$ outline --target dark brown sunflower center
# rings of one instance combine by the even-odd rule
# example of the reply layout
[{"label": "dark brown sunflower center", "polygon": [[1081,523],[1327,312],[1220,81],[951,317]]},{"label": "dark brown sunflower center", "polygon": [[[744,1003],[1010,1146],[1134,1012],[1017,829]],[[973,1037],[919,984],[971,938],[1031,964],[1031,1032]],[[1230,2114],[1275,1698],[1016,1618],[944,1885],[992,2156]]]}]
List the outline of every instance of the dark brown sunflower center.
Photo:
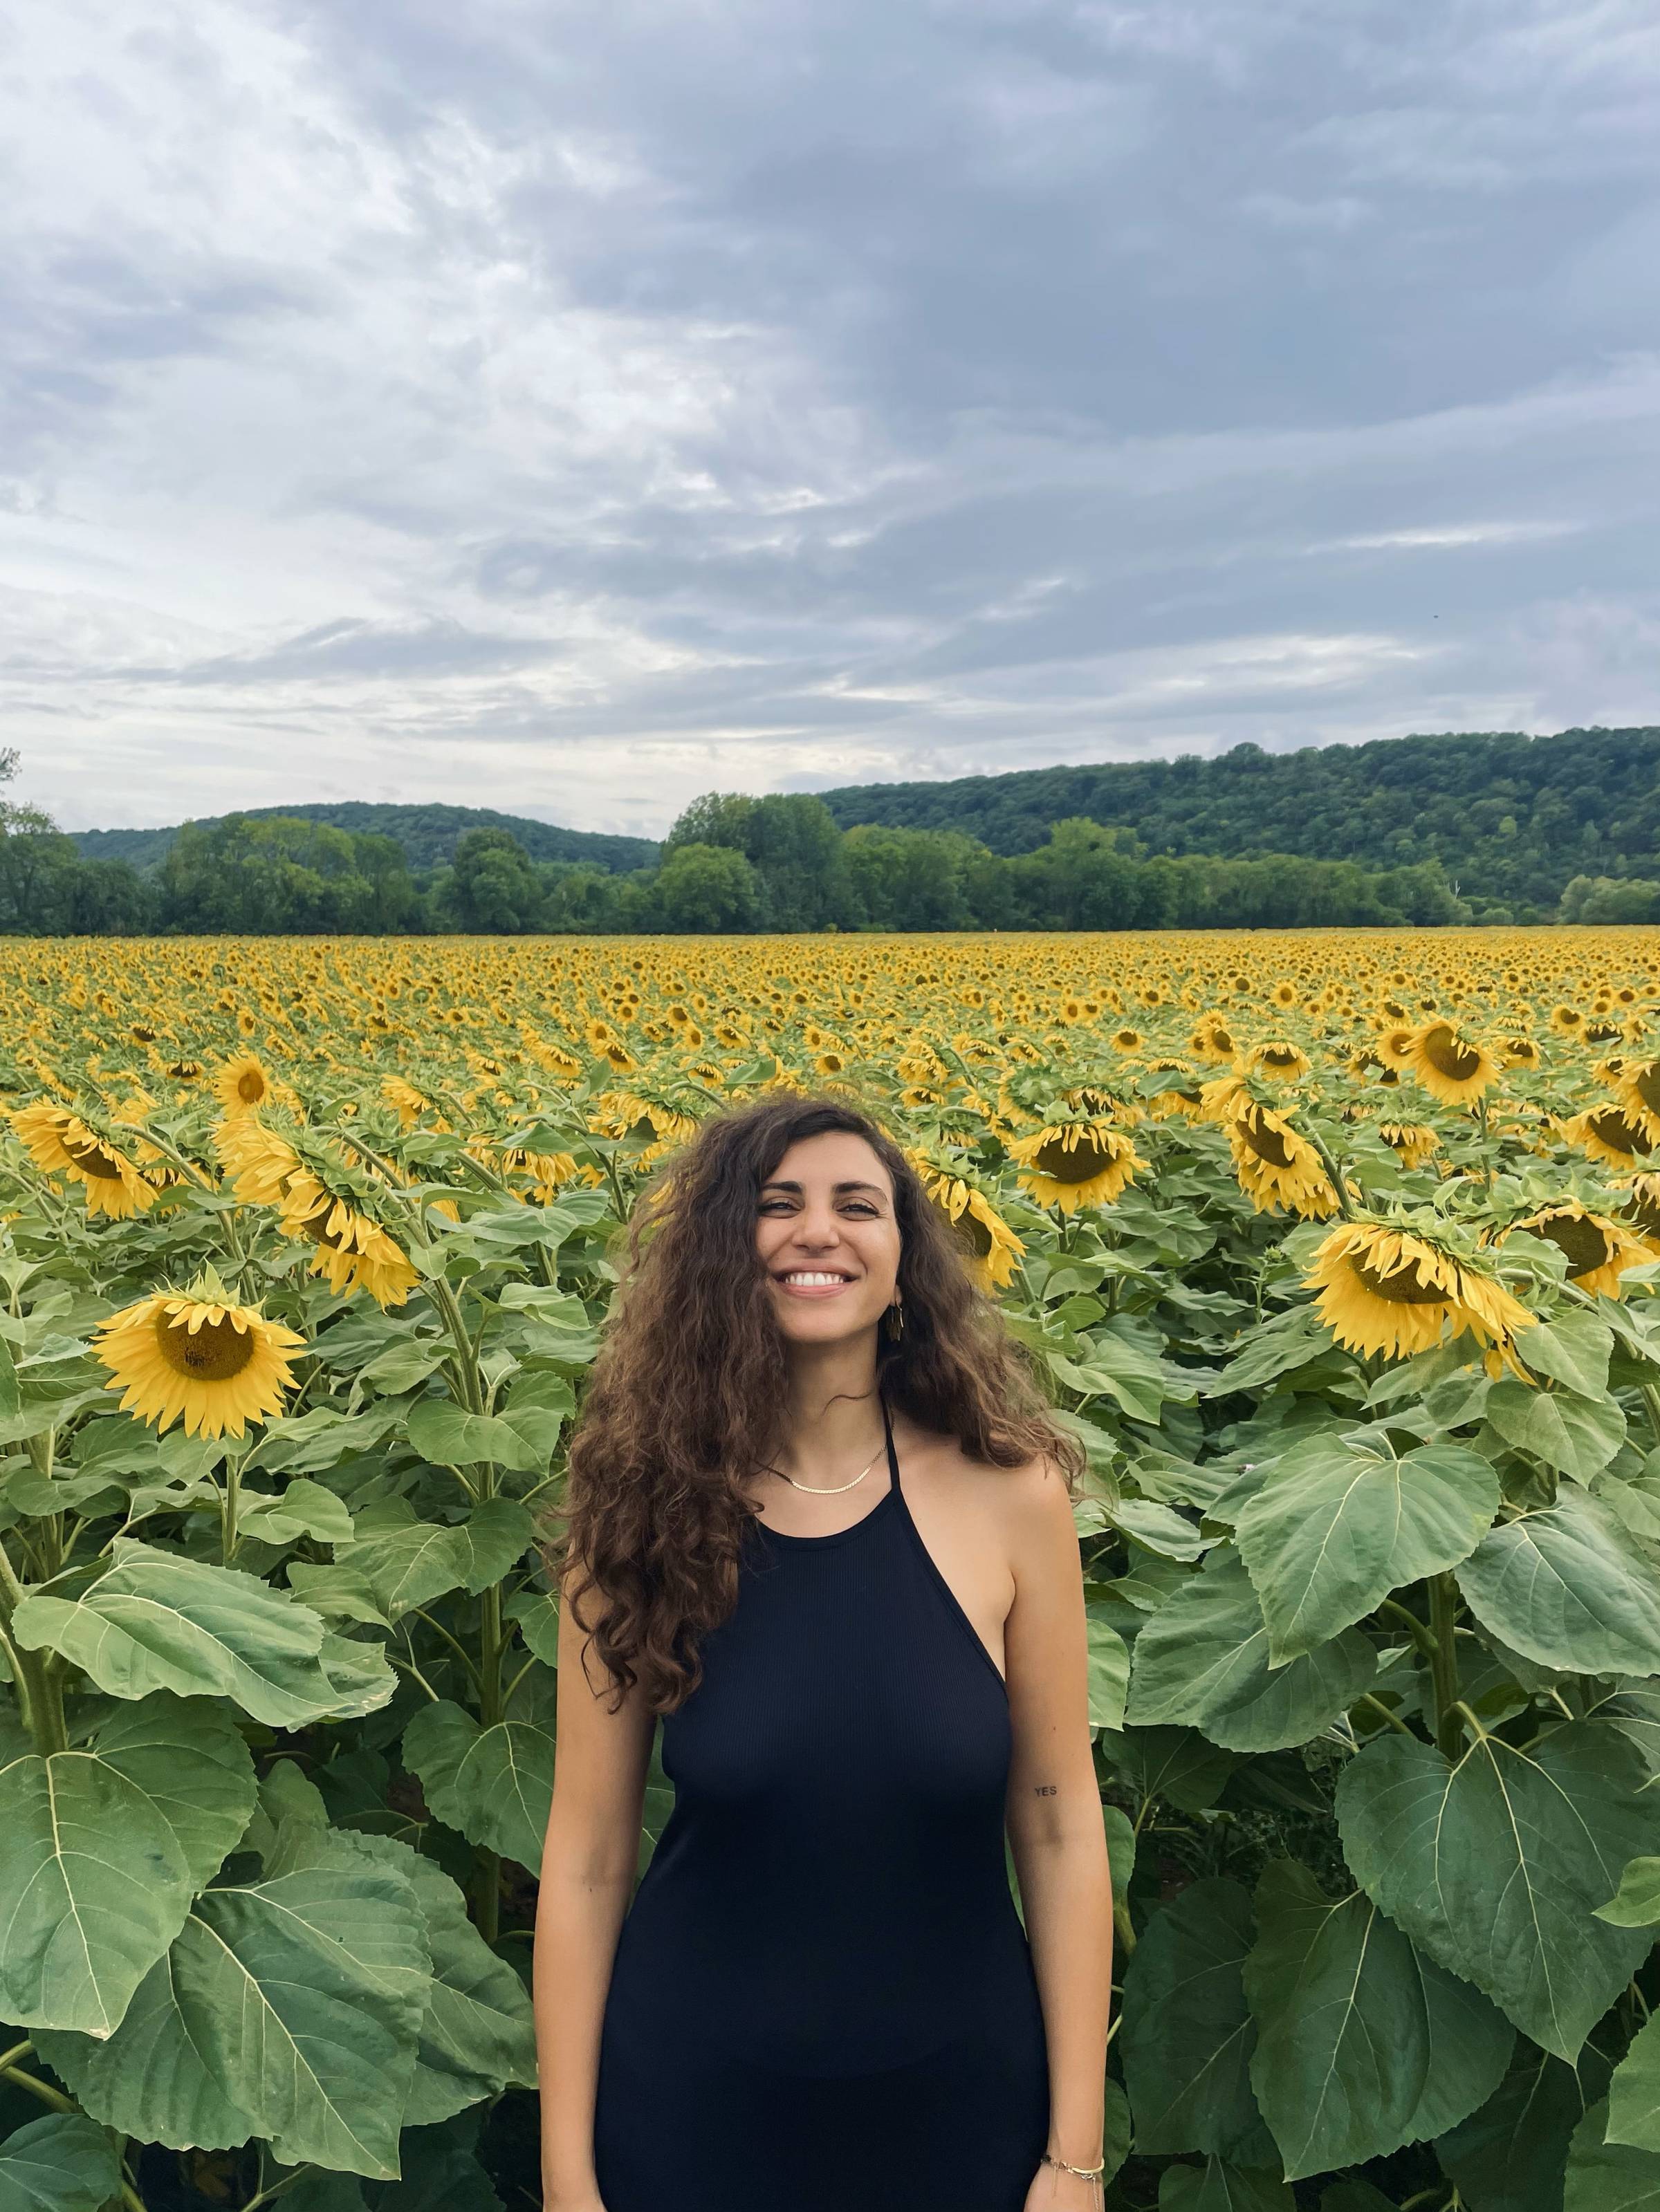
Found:
[{"label": "dark brown sunflower center", "polygon": [[1634,1195],[1624,1210],[1625,1216],[1645,1234],[1651,1235],[1660,1232],[1660,1197],[1641,1193]]},{"label": "dark brown sunflower center", "polygon": [[1294,1068],[1300,1063],[1301,1054],[1292,1047],[1269,1047],[1265,1048],[1262,1055],[1262,1064],[1266,1066],[1277,1069]]},{"label": "dark brown sunflower center", "polygon": [[190,1380],[215,1382],[229,1380],[242,1371],[254,1358],[255,1339],[252,1330],[238,1330],[228,1317],[204,1323],[192,1333],[185,1322],[172,1320],[163,1310],[155,1316],[155,1339],[162,1355],[174,1371]]},{"label": "dark brown sunflower center", "polygon": [[1651,1112],[1660,1114],[1660,1060],[1648,1064],[1639,1071],[1633,1079],[1633,1086],[1644,1106]]},{"label": "dark brown sunflower center", "polygon": [[1653,1148],[1651,1140],[1617,1108],[1608,1108],[1594,1111],[1588,1118],[1587,1126],[1592,1134],[1609,1149],[1628,1156],[1649,1153]]},{"label": "dark brown sunflower center", "polygon": [[238,1097],[244,1104],[252,1105],[259,1103],[265,1098],[266,1088],[263,1076],[257,1070],[248,1069],[244,1071],[239,1077],[235,1086]]},{"label": "dark brown sunflower center", "polygon": [[1096,1131],[1080,1129],[1074,1145],[1068,1148],[1061,1136],[1052,1137],[1037,1152],[1034,1164],[1038,1172],[1051,1181],[1067,1185],[1084,1183],[1111,1163],[1111,1149]]},{"label": "dark brown sunflower center", "polygon": [[1450,1303],[1446,1289],[1426,1279],[1421,1260],[1413,1260],[1406,1266],[1384,1275],[1363,1258],[1356,1256],[1350,1262],[1357,1279],[1370,1293],[1387,1302],[1421,1305]]},{"label": "dark brown sunflower center", "polygon": [[1572,1279],[1591,1273],[1606,1264],[1611,1255],[1608,1240],[1602,1229],[1590,1218],[1566,1213],[1547,1217],[1532,1225],[1535,1233],[1551,1240],[1566,1256]]},{"label": "dark brown sunflower center", "polygon": [[1458,1038],[1450,1027],[1439,1024],[1426,1032],[1422,1048],[1426,1058],[1438,1072],[1451,1082],[1468,1081],[1481,1068],[1481,1055],[1476,1049]]},{"label": "dark brown sunflower center", "polygon": [[88,1176],[104,1180],[121,1180],[124,1163],[95,1139],[82,1143],[73,1139],[65,1139],[64,1149],[77,1168]]},{"label": "dark brown sunflower center", "polygon": [[952,1229],[953,1233],[976,1259],[984,1260],[993,1250],[993,1237],[986,1224],[967,1208],[953,1222],[942,1206],[937,1209]]},{"label": "dark brown sunflower center", "polygon": [[1243,1140],[1256,1156],[1268,1164],[1283,1169],[1291,1166],[1292,1156],[1286,1139],[1287,1134],[1260,1115],[1250,1114],[1243,1117],[1238,1126]]}]

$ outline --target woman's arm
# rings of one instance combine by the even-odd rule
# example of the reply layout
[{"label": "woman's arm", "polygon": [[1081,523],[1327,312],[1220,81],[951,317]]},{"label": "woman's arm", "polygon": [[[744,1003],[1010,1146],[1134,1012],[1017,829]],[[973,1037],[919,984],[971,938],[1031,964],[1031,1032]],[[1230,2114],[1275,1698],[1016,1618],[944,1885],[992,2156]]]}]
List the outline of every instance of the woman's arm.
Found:
[{"label": "woman's arm", "polygon": [[[1049,2150],[1073,2166],[1091,2166],[1101,2161],[1113,1935],[1111,1881],[1088,1716],[1086,1616],[1077,1535],[1063,1481],[1045,1462],[1010,1480],[1007,1527],[1016,1595],[1005,1626],[1005,1657],[1013,1733],[1007,1824],[1045,2024],[1052,2099]],[[1056,2204],[1099,2203],[1095,2185],[1045,2169],[1056,2184]]]},{"label": "woman's arm", "polygon": [[[608,1682],[596,1656],[587,1676],[581,1659],[584,1638],[576,1627],[567,1595],[560,1619],[555,1784],[542,1862],[536,1925],[533,1986],[541,2103],[544,2212],[603,2212],[593,2160],[593,2132],[601,2025],[618,1935],[632,1896],[638,1862],[645,1782],[656,1719],[632,1691],[615,1715],[607,1710]],[[601,1601],[590,1592],[587,1609]]]}]

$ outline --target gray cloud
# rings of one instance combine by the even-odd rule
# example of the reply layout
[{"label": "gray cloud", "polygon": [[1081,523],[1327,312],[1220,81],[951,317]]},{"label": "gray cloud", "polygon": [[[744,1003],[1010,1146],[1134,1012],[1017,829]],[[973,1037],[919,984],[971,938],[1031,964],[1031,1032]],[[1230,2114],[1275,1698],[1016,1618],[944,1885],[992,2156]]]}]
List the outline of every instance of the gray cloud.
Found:
[{"label": "gray cloud", "polygon": [[583,0],[566,9],[246,0],[74,0],[16,20],[0,97],[0,705],[33,795],[77,826],[319,795],[478,799],[591,827],[654,830],[709,785],[788,787],[1262,743],[1275,747],[1442,728],[1653,720],[1660,346],[1651,270],[1660,219],[1660,26],[1646,0],[1453,0],[1437,11],[1302,0]]}]

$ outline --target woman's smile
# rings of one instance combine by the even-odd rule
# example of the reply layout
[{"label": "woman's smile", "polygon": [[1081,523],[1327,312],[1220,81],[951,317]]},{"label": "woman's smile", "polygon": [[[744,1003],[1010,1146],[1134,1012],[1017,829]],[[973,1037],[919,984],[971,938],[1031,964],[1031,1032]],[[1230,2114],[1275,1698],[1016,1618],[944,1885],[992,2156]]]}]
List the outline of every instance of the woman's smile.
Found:
[{"label": "woman's smile", "polygon": [[794,1296],[819,1299],[833,1297],[847,1288],[854,1279],[845,1271],[800,1269],[781,1273],[774,1277],[781,1287]]}]

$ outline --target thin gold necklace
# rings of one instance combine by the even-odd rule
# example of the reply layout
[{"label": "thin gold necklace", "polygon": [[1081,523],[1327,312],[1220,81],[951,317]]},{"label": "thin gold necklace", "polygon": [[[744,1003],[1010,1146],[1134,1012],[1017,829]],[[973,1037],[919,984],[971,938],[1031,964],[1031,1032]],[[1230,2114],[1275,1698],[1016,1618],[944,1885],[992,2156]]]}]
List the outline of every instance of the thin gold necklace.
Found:
[{"label": "thin gold necklace", "polygon": [[767,1470],[774,1473],[795,1487],[810,1494],[837,1494],[855,1486],[861,1482],[883,1455],[885,1449],[886,1439],[885,1435],[884,1442],[859,1475],[848,1484],[830,1486],[804,1486],[778,1468],[769,1467]]}]

